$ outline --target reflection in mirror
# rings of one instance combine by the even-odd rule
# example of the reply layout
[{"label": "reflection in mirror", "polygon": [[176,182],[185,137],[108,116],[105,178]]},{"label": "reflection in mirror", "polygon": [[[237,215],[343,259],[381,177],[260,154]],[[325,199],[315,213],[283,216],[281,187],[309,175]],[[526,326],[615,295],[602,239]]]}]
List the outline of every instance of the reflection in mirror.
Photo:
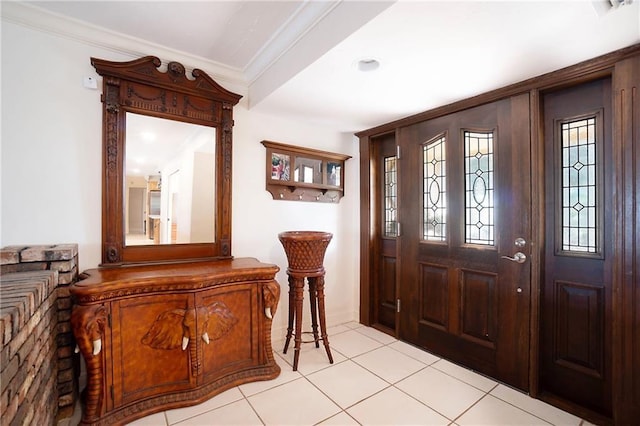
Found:
[{"label": "reflection in mirror", "polygon": [[296,157],[295,162],[294,181],[299,182],[307,183],[322,184],[322,160],[313,159],[301,157]]},{"label": "reflection in mirror", "polygon": [[341,163],[337,162],[327,162],[327,184],[331,186],[341,186],[341,176],[342,170]]},{"label": "reflection in mirror", "polygon": [[126,112],[124,222],[125,242],[126,246],[137,245],[170,244],[215,242],[215,128]]},{"label": "reflection in mirror", "polygon": [[288,155],[277,153],[272,153],[271,160],[271,178],[275,180],[283,180],[288,181],[290,178],[290,156]]}]

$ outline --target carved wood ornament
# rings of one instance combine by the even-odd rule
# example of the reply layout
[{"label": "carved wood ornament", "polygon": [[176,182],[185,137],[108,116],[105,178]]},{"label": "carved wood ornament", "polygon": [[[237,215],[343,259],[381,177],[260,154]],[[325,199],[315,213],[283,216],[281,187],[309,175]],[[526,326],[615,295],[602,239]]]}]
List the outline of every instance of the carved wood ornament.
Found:
[{"label": "carved wood ornament", "polygon": [[[229,388],[253,381],[274,379],[280,372],[271,347],[272,319],[279,301],[280,289],[274,277],[279,268],[250,258],[233,259],[231,255],[231,194],[233,109],[242,97],[224,89],[202,71],[195,69],[188,78],[183,64],[170,61],[162,72],[159,58],[150,56],[128,62],[113,62],[92,58],[91,62],[103,79],[103,155],[102,266],[83,273],[84,279],[69,287],[75,305],[71,320],[78,347],[86,361],[87,383],[82,425],[104,425],[123,424],[156,412],[197,404]],[[126,124],[127,112],[206,126],[215,128],[214,243],[168,244],[138,246],[125,244],[124,219]]]},{"label": "carved wood ornament", "polygon": [[108,316],[107,308],[103,305],[93,305],[91,306],[75,306],[72,311],[71,322],[77,346],[76,352],[81,352],[85,360],[87,369],[87,387],[85,391],[85,407],[86,415],[84,420],[90,423],[96,420],[103,408],[103,395],[105,371],[104,353],[102,351],[102,343]]},{"label": "carved wood ornament", "polygon": [[71,320],[78,347],[87,364],[87,384],[81,425],[123,424],[155,412],[196,404],[234,386],[258,380],[269,380],[278,376],[281,371],[274,358],[271,342],[272,321],[280,298],[280,287],[274,278],[279,268],[250,258],[239,259],[141,265],[122,267],[105,267],[86,271],[87,278],[71,286],[70,291],[76,303]]},{"label": "carved wood ornament", "polygon": [[[233,108],[242,97],[224,89],[203,71],[195,68],[191,73],[192,78],[187,77],[184,66],[177,62],[168,62],[165,72],[160,71],[161,61],[156,57],[149,56],[126,62],[113,62],[91,57],[91,63],[103,78],[103,185],[102,264],[120,264],[183,259],[219,259],[231,257],[231,194]],[[216,128],[215,177],[215,241],[211,243],[171,244],[144,246],[126,246],[124,239],[124,171],[127,111],[166,119],[208,126]]]},{"label": "carved wood ornament", "polygon": [[[213,340],[218,340],[231,330],[238,320],[223,302],[215,302],[207,306],[189,309],[176,309],[166,311],[159,315],[140,342],[155,349],[172,349],[181,348],[184,352],[189,346],[191,354],[191,374],[195,377],[202,374],[201,363],[198,361],[202,359],[202,345],[195,344],[200,330],[202,340],[208,345]],[[198,323],[202,323],[199,331]]]}]

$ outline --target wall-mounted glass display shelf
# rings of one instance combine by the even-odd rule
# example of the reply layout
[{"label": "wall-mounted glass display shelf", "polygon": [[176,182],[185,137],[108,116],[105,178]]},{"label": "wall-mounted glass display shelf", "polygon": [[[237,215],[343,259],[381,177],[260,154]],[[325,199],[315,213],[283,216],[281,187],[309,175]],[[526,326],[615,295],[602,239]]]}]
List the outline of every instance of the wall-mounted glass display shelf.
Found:
[{"label": "wall-mounted glass display shelf", "polygon": [[338,203],[344,194],[345,163],[351,156],[330,152],[279,143],[265,140],[261,142],[266,148],[266,190],[271,193],[274,200],[283,200],[321,202]]}]

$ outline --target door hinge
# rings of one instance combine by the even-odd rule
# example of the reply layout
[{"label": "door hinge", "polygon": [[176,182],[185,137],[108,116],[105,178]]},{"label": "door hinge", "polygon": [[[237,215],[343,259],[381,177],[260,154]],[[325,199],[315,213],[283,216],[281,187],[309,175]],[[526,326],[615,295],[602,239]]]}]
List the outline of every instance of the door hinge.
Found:
[{"label": "door hinge", "polygon": [[401,235],[401,223],[399,222],[397,222],[397,228],[396,237],[400,237]]},{"label": "door hinge", "polygon": [[400,159],[401,157],[401,150],[399,145],[396,145],[396,159]]},{"label": "door hinge", "polygon": [[401,309],[401,300],[398,298],[396,301],[396,312],[399,313],[400,313]]},{"label": "door hinge", "polygon": [[108,313],[107,317],[108,321],[108,327],[111,328],[112,326],[112,318],[111,313]]}]

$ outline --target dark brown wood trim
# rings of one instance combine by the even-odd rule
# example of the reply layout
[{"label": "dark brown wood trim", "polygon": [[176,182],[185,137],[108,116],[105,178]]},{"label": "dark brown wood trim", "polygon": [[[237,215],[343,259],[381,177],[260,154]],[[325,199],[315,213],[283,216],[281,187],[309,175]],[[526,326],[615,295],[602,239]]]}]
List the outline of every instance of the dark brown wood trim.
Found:
[{"label": "dark brown wood trim", "polygon": [[371,311],[370,307],[371,299],[370,285],[371,281],[371,239],[373,232],[371,228],[371,195],[371,180],[373,176],[371,168],[371,146],[369,137],[360,137],[360,139],[360,206],[360,312],[359,319],[362,324],[371,325]]},{"label": "dark brown wood trim", "polygon": [[640,43],[587,61],[539,76],[492,91],[413,115],[359,132],[354,135],[361,137],[367,135],[377,135],[391,130],[431,119],[515,95],[533,90],[544,90],[552,88],[558,88],[564,85],[566,81],[571,81],[571,84],[592,80],[610,74],[612,68],[617,62],[630,57],[640,52]]},{"label": "dark brown wood trim", "polygon": [[[272,196],[273,200],[334,203],[339,203],[344,194],[345,171],[344,163],[352,157],[348,155],[276,142],[264,140],[260,143],[266,147],[265,164],[265,188]],[[308,158],[320,162],[320,172],[314,172],[313,182],[309,183],[297,180],[294,171],[300,167],[299,162],[305,163]],[[272,175],[273,155],[280,157],[285,155],[289,160],[290,173],[275,178]],[[329,183],[329,167],[331,163],[338,165],[340,177],[335,181]]]},{"label": "dark brown wood trim", "polygon": [[[223,88],[201,70],[195,69],[191,72],[192,79],[187,77],[185,67],[177,62],[168,62],[166,71],[160,71],[161,61],[157,57],[148,56],[131,61],[117,62],[91,58],[91,63],[103,78],[103,93],[101,99],[103,106],[102,253],[102,265],[116,265],[145,262],[169,261],[193,259],[231,258],[232,135],[233,121],[233,107],[242,97]],[[126,246],[124,234],[124,207],[123,196],[126,129],[126,112],[132,112],[165,119],[198,124],[215,128],[216,133],[215,172],[215,242],[204,244],[174,244],[138,246]]]},{"label": "dark brown wood trim", "polygon": [[237,104],[242,97],[225,89],[204,72],[198,69],[192,69],[193,80],[187,79],[185,66],[177,62],[168,62],[166,72],[162,72],[158,69],[162,64],[159,58],[150,56],[124,62],[115,62],[91,57],[91,63],[100,75],[107,75],[125,80],[175,91],[178,86],[181,93],[199,96],[229,102],[233,105]]},{"label": "dark brown wood trim", "polygon": [[617,424],[632,424],[637,422],[640,417],[640,263],[639,259],[640,235],[640,210],[637,197],[640,192],[640,95],[638,91],[640,84],[640,55],[617,63],[613,80],[614,128],[613,140],[616,199],[614,203],[614,246],[615,254],[613,270],[613,384],[614,418]]},{"label": "dark brown wood trim", "polygon": [[537,396],[539,386],[538,382],[539,354],[540,302],[539,298],[541,278],[541,264],[543,258],[545,224],[544,219],[544,152],[543,129],[541,95],[539,91],[534,89],[530,93],[531,143],[531,210],[532,214],[531,251],[531,292],[529,366],[529,391],[532,396]]},{"label": "dark brown wood trim", "polygon": [[[370,324],[370,293],[372,238],[375,231],[371,226],[373,214],[371,203],[371,155],[376,137],[396,131],[400,128],[521,93],[529,92],[530,98],[532,182],[532,250],[531,301],[529,386],[531,395],[573,412],[597,423],[634,424],[640,416],[640,212],[637,199],[640,191],[640,43],[632,46],[565,68],[470,98],[355,133],[360,138],[361,244],[360,320],[365,324]],[[539,301],[544,233],[544,186],[543,165],[544,161],[543,120],[541,109],[541,96],[545,92],[609,76],[613,78],[613,134],[615,202],[613,206],[614,226],[613,244],[615,257],[612,274],[613,288],[612,348],[613,354],[613,419],[606,419],[588,410],[539,392],[538,376],[539,324],[540,305]]]},{"label": "dark brown wood trim", "polygon": [[[586,420],[590,423],[602,426],[610,426],[616,424],[612,419],[606,417],[601,414],[569,402],[554,395],[549,393],[541,393],[536,397],[539,399],[582,418]],[[621,423],[621,425],[625,425],[628,423]],[[636,423],[629,423],[630,426]]]},{"label": "dark brown wood trim", "polygon": [[[87,383],[83,396],[82,425],[103,425],[126,424],[133,420],[156,412],[198,404],[232,387],[254,381],[275,379],[281,372],[274,358],[271,342],[272,315],[276,313],[281,290],[274,276],[280,270],[276,265],[264,264],[251,258],[224,261],[145,265],[91,269],[82,275],[86,278],[68,287],[75,304],[71,317],[71,324],[79,350],[86,361]],[[130,331],[132,319],[148,331],[142,336],[139,328]],[[216,336],[211,332],[209,317],[224,324],[216,325]],[[228,350],[210,352],[215,344],[227,345]],[[146,369],[154,373],[140,378],[139,372]],[[226,339],[208,346],[208,332],[211,340]],[[167,377],[156,372],[174,369]]]}]

